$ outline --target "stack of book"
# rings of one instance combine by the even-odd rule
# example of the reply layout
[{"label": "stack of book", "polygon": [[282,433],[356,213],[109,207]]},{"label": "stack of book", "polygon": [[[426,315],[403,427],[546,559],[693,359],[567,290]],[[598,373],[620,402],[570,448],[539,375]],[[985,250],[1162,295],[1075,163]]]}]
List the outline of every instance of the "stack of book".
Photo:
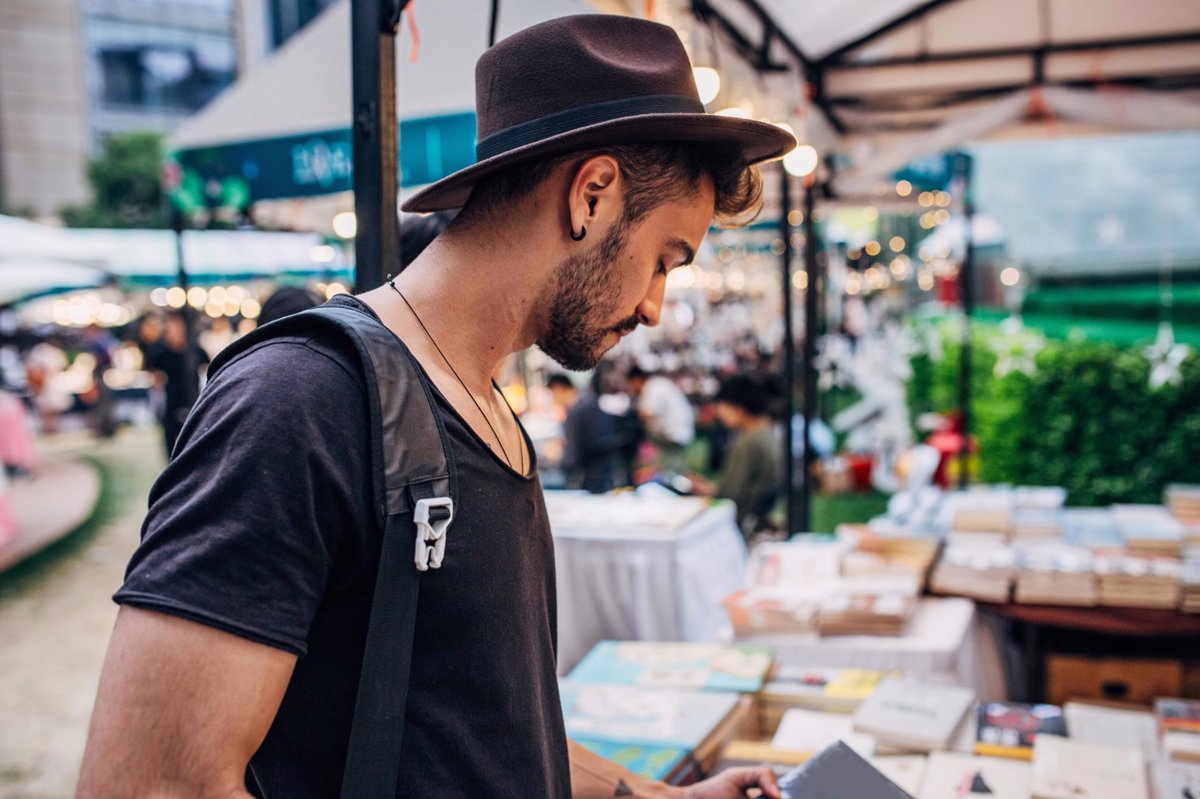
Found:
[{"label": "stack of book", "polygon": [[774,734],[786,710],[797,708],[847,714],[853,713],[875,690],[881,681],[889,676],[899,676],[879,671],[848,668],[809,668],[780,664],[760,692],[760,725],[764,733]]},{"label": "stack of book", "polygon": [[1011,522],[1011,538],[1015,543],[1045,541],[1059,541],[1063,535],[1063,515],[1060,509],[1033,508],[1029,509],[1019,508],[1013,511]]},{"label": "stack of book", "polygon": [[1166,556],[1178,556],[1183,546],[1184,538],[1184,526],[1162,505],[1113,505],[1111,511],[1115,526],[1125,541],[1126,548],[1133,553]]},{"label": "stack of book", "polygon": [[919,799],[966,799],[970,797],[989,797],[993,799],[1026,799],[1030,796],[1031,766],[1027,763],[948,752],[933,752],[929,758]]},{"label": "stack of book", "polygon": [[1063,540],[1065,544],[1089,549],[1112,548],[1120,548],[1124,546],[1124,541],[1115,524],[1109,508],[1070,508],[1063,511],[1062,517],[1063,529]]},{"label": "stack of book", "polygon": [[960,595],[995,603],[1008,603],[1016,570],[1016,551],[1010,546],[981,545],[977,546],[951,545],[945,548],[931,576],[930,587],[936,593]]},{"label": "stack of book", "polygon": [[1052,735],[1039,735],[1035,738],[1032,763],[1031,799],[1149,799],[1146,764],[1139,749],[1131,747],[1106,747]]},{"label": "stack of book", "polygon": [[844,524],[837,527],[838,539],[850,545],[851,549],[843,558],[842,573],[848,576],[884,574],[910,574],[919,578],[923,590],[926,576],[937,555],[941,543],[935,535],[882,535],[868,526]]},{"label": "stack of book", "polygon": [[1087,606],[1095,606],[1100,599],[1094,567],[1094,555],[1085,548],[1062,545],[1040,545],[1022,548],[1018,554],[1018,569],[1016,577],[1014,598],[1017,603]]},{"label": "stack of book", "polygon": [[1065,504],[1067,497],[1067,492],[1065,488],[1060,486],[1021,486],[1012,488],[1014,506],[1015,510],[1061,510]]},{"label": "stack of book", "polygon": [[850,548],[847,543],[828,539],[803,539],[784,542],[766,543],[754,548],[748,567],[748,585],[763,587],[789,587],[807,588],[835,581],[840,577],[843,557]]},{"label": "stack of book", "polygon": [[962,542],[1003,543],[1009,539],[1014,496],[1009,492],[978,490],[955,495],[951,499],[954,509],[951,519],[951,530],[946,540],[956,543]]},{"label": "stack of book", "polygon": [[1200,526],[1200,485],[1188,485],[1174,484],[1168,486],[1165,493],[1166,506],[1173,517],[1184,525],[1189,527]]},{"label": "stack of book", "polygon": [[773,664],[772,651],[762,646],[663,642],[601,642],[559,683],[568,737],[646,777],[681,784],[711,770],[726,743],[755,731],[754,700]]},{"label": "stack of book", "polygon": [[772,587],[755,587],[740,590],[724,598],[721,602],[737,635],[776,632],[804,632],[812,629],[817,596],[810,592]]},{"label": "stack of book", "polygon": [[1100,604],[1108,606],[1154,608],[1171,609],[1179,604],[1181,589],[1181,564],[1179,560],[1157,557],[1146,557],[1129,554],[1113,554],[1097,557],[1096,562]]},{"label": "stack of book", "polygon": [[902,679],[889,679],[882,682],[871,696],[863,702],[853,716],[854,730],[874,737],[878,746],[908,752],[928,752],[948,749],[958,734],[974,702],[974,692],[966,688],[950,686],[933,686]]},{"label": "stack of book", "polygon": [[1068,730],[1062,707],[1042,703],[1034,705],[1002,702],[981,703],[978,709],[974,752],[978,755],[1031,761],[1035,736],[1042,734],[1066,736]]},{"label": "stack of book", "polygon": [[766,646],[671,642],[619,641],[601,641],[571,671],[569,679],[582,683],[634,685],[644,687],[682,688],[753,693],[760,691],[773,664],[773,651]]},{"label": "stack of book", "polygon": [[1200,613],[1200,550],[1189,550],[1182,563],[1180,576],[1182,593],[1181,602],[1181,607],[1185,612],[1194,613]]},{"label": "stack of book", "polygon": [[684,784],[695,779],[714,765],[722,745],[746,730],[747,721],[752,723],[751,698],[734,692],[708,691],[683,691],[622,685],[581,683],[566,678],[559,683],[567,737],[600,755],[617,762],[644,776],[674,784]]},{"label": "stack of book", "polygon": [[1162,751],[1169,760],[1193,763],[1200,763],[1200,701],[1172,698],[1159,698],[1155,704],[1155,711],[1159,729]]},{"label": "stack of book", "polygon": [[822,598],[817,604],[815,616],[815,628],[820,635],[904,635],[917,607],[917,600],[913,592],[902,591],[886,593],[838,593]]}]

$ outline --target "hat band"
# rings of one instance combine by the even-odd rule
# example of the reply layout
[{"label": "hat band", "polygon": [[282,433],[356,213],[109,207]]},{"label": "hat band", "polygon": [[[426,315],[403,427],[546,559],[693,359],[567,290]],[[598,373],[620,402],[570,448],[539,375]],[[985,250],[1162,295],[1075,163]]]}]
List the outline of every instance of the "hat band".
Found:
[{"label": "hat band", "polygon": [[705,109],[697,98],[684,95],[658,95],[631,98],[582,106],[512,126],[491,135],[476,144],[476,161],[481,161],[529,144],[591,125],[646,114],[677,113],[705,113]]}]

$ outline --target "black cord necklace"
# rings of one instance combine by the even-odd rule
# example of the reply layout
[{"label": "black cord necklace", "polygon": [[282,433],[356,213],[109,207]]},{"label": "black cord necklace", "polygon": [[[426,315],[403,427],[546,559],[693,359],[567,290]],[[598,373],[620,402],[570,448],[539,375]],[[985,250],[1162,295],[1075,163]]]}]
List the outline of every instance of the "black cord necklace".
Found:
[{"label": "black cord necklace", "polygon": [[[457,372],[411,304],[395,284],[394,277],[389,274],[386,278],[386,282],[401,298],[426,335],[429,340],[477,409],[495,438],[509,468],[521,474],[525,472],[524,447],[521,447],[520,469],[516,469],[505,447],[502,439],[475,397]],[[503,392],[499,392],[515,421],[516,416]]]}]

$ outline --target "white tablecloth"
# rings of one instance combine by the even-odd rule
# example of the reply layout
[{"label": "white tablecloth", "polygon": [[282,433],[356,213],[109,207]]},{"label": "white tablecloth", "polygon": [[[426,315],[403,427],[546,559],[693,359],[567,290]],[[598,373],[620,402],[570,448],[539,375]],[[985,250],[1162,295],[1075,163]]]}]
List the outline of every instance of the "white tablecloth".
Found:
[{"label": "white tablecloth", "polygon": [[1003,701],[1007,699],[1004,675],[998,646],[992,630],[976,612],[973,601],[961,598],[923,598],[904,636],[819,636],[814,633],[773,633],[739,637],[739,642],[769,645],[775,649],[777,661],[791,665],[896,670],[914,678],[972,688],[982,701]]},{"label": "white tablecloth", "polygon": [[572,492],[547,492],[547,504],[555,542],[558,604],[558,672],[565,675],[599,640],[719,641],[731,637],[731,629],[720,600],[744,585],[746,552],[731,503],[660,497],[645,500],[632,495],[594,496]]}]

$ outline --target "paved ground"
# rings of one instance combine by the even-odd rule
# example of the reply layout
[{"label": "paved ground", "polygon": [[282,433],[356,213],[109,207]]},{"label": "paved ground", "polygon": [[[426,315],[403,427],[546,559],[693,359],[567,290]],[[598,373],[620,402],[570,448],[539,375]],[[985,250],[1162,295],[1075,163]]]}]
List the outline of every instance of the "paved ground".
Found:
[{"label": "paved ground", "polygon": [[99,673],[116,610],[109,598],[120,583],[126,563],[137,542],[148,489],[163,465],[160,433],[153,430],[124,430],[112,441],[96,442],[83,435],[63,437],[46,443],[47,454],[66,453],[84,456],[99,466],[105,479],[96,517],[79,533],[0,576],[0,799],[63,799],[73,795]]}]

